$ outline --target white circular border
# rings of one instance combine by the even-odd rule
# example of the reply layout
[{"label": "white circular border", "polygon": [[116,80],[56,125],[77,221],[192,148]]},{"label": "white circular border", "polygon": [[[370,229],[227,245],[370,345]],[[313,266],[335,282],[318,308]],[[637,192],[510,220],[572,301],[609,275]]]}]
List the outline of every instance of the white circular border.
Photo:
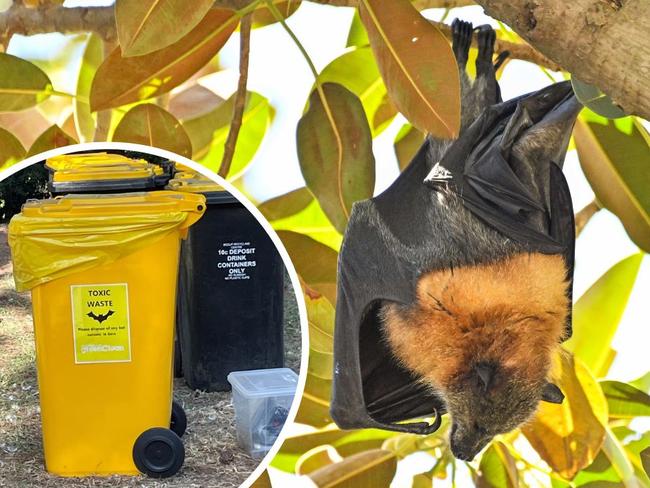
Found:
[{"label": "white circular border", "polygon": [[238,190],[231,184],[213,171],[187,158],[166,150],[149,146],[131,143],[101,142],[91,142],[66,146],[50,150],[28,158],[0,172],[0,182],[28,166],[58,155],[81,151],[98,150],[131,150],[163,157],[184,164],[216,182],[237,198],[252,214],[262,226],[272,240],[280,254],[287,270],[294,290],[299,312],[301,335],[301,356],[300,369],[297,389],[286,422],[275,443],[248,478],[241,484],[239,488],[249,488],[252,484],[268,466],[279,450],[287,435],[287,424],[293,422],[302,398],[306,380],[309,349],[308,332],[308,322],[305,302],[301,297],[301,287],[297,273],[286,249],[276,232],[258,209]]}]

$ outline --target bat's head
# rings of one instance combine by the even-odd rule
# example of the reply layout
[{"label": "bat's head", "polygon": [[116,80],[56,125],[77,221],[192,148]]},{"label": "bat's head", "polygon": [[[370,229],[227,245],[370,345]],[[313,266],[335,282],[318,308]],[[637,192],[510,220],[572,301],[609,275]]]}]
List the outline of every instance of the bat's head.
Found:
[{"label": "bat's head", "polygon": [[532,378],[529,374],[523,375],[515,369],[508,369],[500,362],[475,362],[466,375],[443,393],[452,419],[452,426],[449,440],[452,452],[458,459],[470,461],[497,435],[510,432],[528,420],[535,412],[541,399],[558,403],[562,401],[563,395],[556,386],[548,382],[544,370]]},{"label": "bat's head", "polygon": [[553,357],[557,353],[564,331],[568,307],[566,273],[563,259],[560,255],[528,254],[522,253],[495,263],[432,272],[425,275],[418,282],[416,303],[407,308],[396,305],[386,305],[384,312],[385,331],[393,352],[404,365],[415,372],[443,398],[452,420],[451,447],[455,457],[470,460],[496,435],[510,431],[532,417],[541,399],[561,400],[561,393],[550,386],[547,379]]}]

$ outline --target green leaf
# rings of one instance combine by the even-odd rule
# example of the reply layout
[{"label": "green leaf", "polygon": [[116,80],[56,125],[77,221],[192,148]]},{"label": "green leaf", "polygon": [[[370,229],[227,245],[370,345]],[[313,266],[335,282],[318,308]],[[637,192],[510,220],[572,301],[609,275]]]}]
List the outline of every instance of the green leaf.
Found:
[{"label": "green leaf", "polygon": [[8,131],[0,127],[0,171],[8,168],[14,164],[21,161],[26,156],[26,151],[18,139]]},{"label": "green leaf", "polygon": [[268,470],[264,470],[256,480],[252,483],[251,488],[272,488],[272,486]]},{"label": "green leaf", "polygon": [[331,380],[316,377],[308,373],[307,375],[305,387],[300,403],[297,415],[295,419],[296,422],[319,428],[332,423],[332,420],[329,413],[329,401],[331,394]]},{"label": "green leaf", "polygon": [[331,248],[305,235],[289,231],[278,231],[278,235],[285,246],[299,275],[308,285],[327,297],[334,304],[336,300],[336,283],[338,254]]},{"label": "green leaf", "polygon": [[398,112],[387,93],[384,93],[376,110],[371,120],[371,126],[373,137],[381,133],[386,128],[387,128],[394,119]]},{"label": "green leaf", "polygon": [[304,210],[313,200],[313,196],[305,186],[282,195],[275,197],[260,204],[258,208],[264,216],[270,222],[292,216]]},{"label": "green leaf", "polygon": [[[410,122],[421,130],[441,138],[456,138],[460,127],[460,83],[455,57],[445,36],[419,13],[408,0],[361,0],[359,6],[360,15],[368,33],[373,52],[389,94],[396,107]],[[406,36],[404,25],[408,27]]]},{"label": "green leaf", "polygon": [[611,343],[625,309],[644,255],[640,253],[631,256],[621,261],[612,267],[585,292],[576,303],[573,310],[573,336],[565,343],[565,347],[579,358],[594,372],[601,371],[603,364],[607,362]]},{"label": "green leaf", "polygon": [[333,374],[333,348],[334,308],[330,302],[324,297],[316,298],[312,298],[306,295],[305,300],[307,306],[309,331],[309,352],[308,373],[318,378],[325,380],[332,380]]},{"label": "green leaf", "polygon": [[[385,108],[387,94],[386,89],[371,51],[370,47],[361,47],[347,52],[330,62],[321,72],[318,77],[318,82],[322,84],[327,83],[337,83],[344,86],[358,96],[365,111],[367,120],[373,122],[373,137],[377,136],[386,125],[387,121],[392,120],[396,113],[396,109],[390,104],[389,109]],[[392,108],[393,113],[389,114]]]},{"label": "green leaf", "polygon": [[379,449],[375,449],[350,456],[342,461],[319,469],[309,474],[310,478],[315,485],[320,488],[389,488],[397,468],[397,459],[393,453]]},{"label": "green leaf", "polygon": [[650,447],[648,447],[640,453],[640,456],[643,467],[644,470],[647,475],[650,476]]},{"label": "green leaf", "polygon": [[[212,111],[197,118],[184,121],[184,125],[191,137],[195,153],[194,159],[209,168],[217,171],[221,163],[223,156],[232,118],[235,94]],[[231,167],[227,176],[230,180],[242,175],[255,155],[276,113],[266,97],[253,92],[249,92],[246,103],[236,147]]]},{"label": "green leaf", "polygon": [[412,484],[412,488],[433,488],[433,481],[431,477],[424,474],[418,474],[413,477]]},{"label": "green leaf", "polygon": [[369,450],[381,448],[385,441],[400,434],[393,432],[375,429],[352,430],[348,431],[327,427],[316,432],[290,437],[285,440],[278,454],[271,463],[272,466],[286,472],[295,472],[297,462],[303,454],[319,446],[328,445],[333,447],[340,455],[345,457]]},{"label": "green leaf", "polygon": [[313,449],[323,445],[331,445],[336,441],[349,435],[349,431],[343,431],[336,428],[330,428],[315,432],[293,436],[286,438],[281,448],[276,456],[271,462],[271,466],[280,470],[291,473],[295,472],[297,461],[303,454]]},{"label": "green leaf", "polygon": [[616,381],[602,381],[600,385],[607,399],[610,418],[626,418],[630,419],[640,416],[650,416],[650,396],[636,388],[628,384]]},{"label": "green leaf", "polygon": [[506,488],[514,488],[519,486],[519,474],[517,469],[516,462],[504,444],[495,440],[481,457],[479,468],[479,474],[477,486],[481,488]]},{"label": "green leaf", "polygon": [[650,478],[644,469],[641,454],[645,450],[650,448],[650,432],[646,432],[640,435],[626,426],[612,427],[612,432],[618,440],[624,447],[627,457],[633,465],[636,476],[641,482],[644,488],[650,487]]},{"label": "green leaf", "polygon": [[374,191],[375,177],[375,164],[372,149],[372,138],[362,105],[357,97],[343,86],[332,83],[322,85],[323,100],[317,89],[311,93],[309,109],[299,122],[297,132],[298,156],[302,173],[308,187],[318,200],[323,210],[337,230],[342,233],[346,227],[353,203],[371,197]]},{"label": "green leaf", "polygon": [[49,98],[53,90],[51,81],[42,70],[30,62],[6,53],[0,53],[0,112],[19,111],[33,106]]},{"label": "green leaf", "polygon": [[179,121],[168,112],[154,104],[140,104],[128,111],[121,120],[113,135],[113,141],[128,142],[146,145],[171,151],[186,157],[191,157],[192,151],[191,141]]},{"label": "green leaf", "polygon": [[26,149],[31,146],[38,136],[42,132],[49,128],[51,124],[47,120],[40,112],[38,106],[18,112],[14,112],[0,113],[0,126],[14,135],[21,143]]},{"label": "green leaf", "polygon": [[173,96],[170,100],[168,111],[178,119],[182,121],[194,119],[207,114],[215,109],[225,101],[209,89],[197,84],[192,86]]},{"label": "green leaf", "polygon": [[631,239],[646,252],[650,252],[650,194],[647,190],[650,186],[650,136],[638,120],[632,117],[610,121],[584,109],[574,129],[574,138],[582,168],[599,202],[619,217]]},{"label": "green leaf", "polygon": [[64,132],[59,126],[53,125],[41,134],[33,143],[28,152],[26,157],[28,157],[53,149],[70,145],[77,144],[77,141]]},{"label": "green leaf", "polygon": [[382,449],[392,451],[400,461],[409,455],[421,450],[421,443],[422,437],[412,434],[398,434],[386,440],[382,445]]},{"label": "green leaf", "polygon": [[296,463],[296,474],[301,475],[308,474],[318,469],[335,463],[342,459],[336,449],[329,445],[323,445],[310,450],[301,456]]},{"label": "green leaf", "polygon": [[91,142],[94,138],[96,122],[96,116],[91,112],[88,100],[90,95],[91,86],[96,72],[103,59],[103,41],[97,34],[90,34],[82,56],[77,81],[77,95],[74,100],[73,108],[75,125],[80,136],[80,142]]},{"label": "green leaf", "polygon": [[606,434],[602,449],[614,468],[619,477],[621,478],[623,486],[639,486],[636,482],[634,467],[623,446],[608,426],[606,426],[605,429]]},{"label": "green leaf", "polygon": [[351,23],[349,32],[346,44],[346,47],[359,47],[368,46],[370,43],[367,33],[359,15],[358,9],[357,11],[356,9]]},{"label": "green leaf", "polygon": [[409,164],[425,140],[426,135],[411,125],[407,123],[402,126],[395,139],[394,144],[394,148],[400,170],[403,171]]},{"label": "green leaf", "polygon": [[190,32],[203,18],[214,4],[214,0],[192,0],[190,8],[186,0],[115,0],[115,19],[120,46],[124,57],[144,55],[164,48],[174,43]]},{"label": "green leaf", "polygon": [[612,99],[597,87],[580,81],[572,76],[571,81],[574,92],[579,101],[586,107],[597,114],[610,119],[620,118],[626,115],[624,111],[614,103]]},{"label": "green leaf", "polygon": [[562,354],[560,358],[561,362],[561,370],[558,384],[565,396],[563,404],[540,403],[539,408],[533,420],[522,426],[522,432],[543,460],[556,472],[565,479],[570,480],[580,471],[592,463],[605,441],[605,426],[608,420],[607,411],[607,403],[600,387],[583,363],[567,354]]},{"label": "green leaf", "polygon": [[339,250],[342,240],[342,235],[334,228],[317,201],[306,187],[280,196],[263,203],[259,208],[271,223],[275,231],[286,230],[306,235],[323,244],[335,250]]},{"label": "green leaf", "polygon": [[115,49],[99,67],[92,84],[90,102],[93,111],[116,107],[139,101],[157,97],[168,92],[189,78],[212,59],[223,46],[237,26],[238,18],[231,10],[211,9],[199,24],[189,33],[181,39],[168,47],[143,56],[123,57],[119,48]]},{"label": "green leaf", "polygon": [[[257,8],[254,12],[252,18],[252,27],[253,29],[264,27],[278,22],[278,20],[272,12],[263,3],[262,6]],[[285,20],[295,13],[301,4],[301,0],[285,0],[274,4],[276,8],[280,13],[283,19]]]},{"label": "green leaf", "polygon": [[629,383],[629,384],[638,389],[646,393],[650,394],[650,371],[644,375]]},{"label": "green leaf", "polygon": [[576,486],[594,486],[593,483],[616,483],[620,484],[622,481],[615,468],[602,450],[597,455],[593,462],[587,467],[580,471],[573,480]]}]

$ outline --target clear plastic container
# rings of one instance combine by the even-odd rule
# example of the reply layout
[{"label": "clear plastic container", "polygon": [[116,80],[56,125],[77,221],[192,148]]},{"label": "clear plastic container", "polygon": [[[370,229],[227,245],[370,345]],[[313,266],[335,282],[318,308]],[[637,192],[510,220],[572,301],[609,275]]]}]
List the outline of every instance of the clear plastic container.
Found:
[{"label": "clear plastic container", "polygon": [[297,388],[298,376],[291,369],[285,368],[268,369],[232,372],[228,376],[228,380],[232,386],[233,400],[235,410],[238,444],[254,458],[261,458],[269,451],[277,438],[285,422]]}]

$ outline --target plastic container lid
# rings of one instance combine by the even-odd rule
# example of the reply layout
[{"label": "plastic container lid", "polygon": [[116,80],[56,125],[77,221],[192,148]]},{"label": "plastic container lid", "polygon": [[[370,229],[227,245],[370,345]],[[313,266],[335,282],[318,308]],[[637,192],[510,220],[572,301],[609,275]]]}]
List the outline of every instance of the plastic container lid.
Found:
[{"label": "plastic container lid", "polygon": [[275,368],[273,369],[265,369],[233,372],[229,373],[228,380],[232,387],[247,397],[262,397],[294,395],[297,387],[298,377],[295,372],[288,368]]}]

